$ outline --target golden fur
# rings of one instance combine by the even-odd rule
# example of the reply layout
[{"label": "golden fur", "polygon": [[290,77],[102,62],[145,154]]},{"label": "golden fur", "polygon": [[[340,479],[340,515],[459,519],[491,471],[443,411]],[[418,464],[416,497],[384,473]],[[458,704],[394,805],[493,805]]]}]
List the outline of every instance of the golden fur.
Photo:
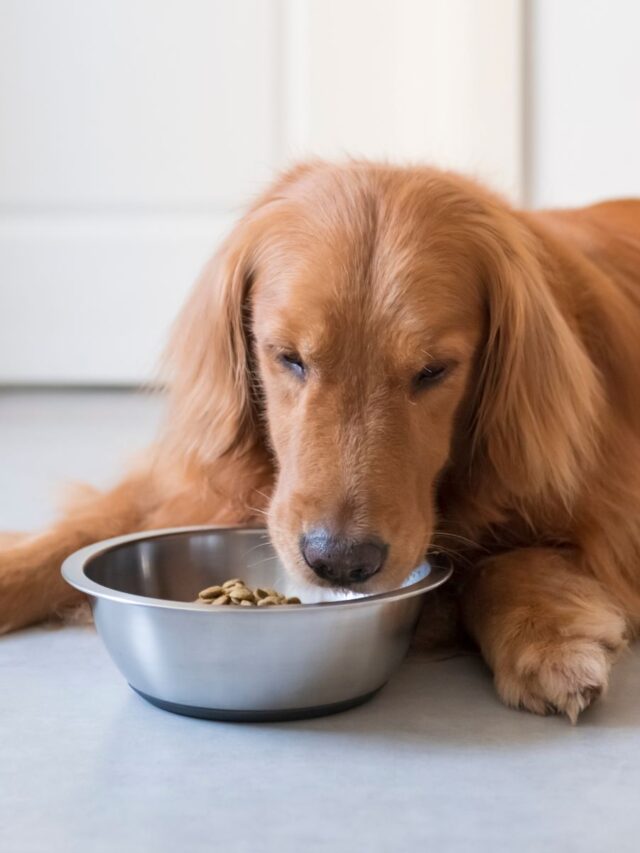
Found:
[{"label": "golden fur", "polygon": [[[0,630],[28,626],[78,599],[59,577],[59,563],[69,552],[89,542],[129,531],[185,524],[248,522],[267,518],[273,540],[290,570],[316,580],[299,554],[299,536],[316,523],[330,523],[351,535],[375,533],[391,545],[386,567],[363,586],[373,590],[398,584],[429,547],[448,551],[457,562],[463,622],[493,670],[502,700],[541,713],[558,710],[573,718],[607,686],[611,664],[638,628],[640,613],[640,201],[611,202],[573,211],[522,213],[465,178],[427,168],[403,168],[357,162],[341,166],[315,162],[291,170],[254,204],[208,266],[177,322],[168,353],[171,394],[165,429],[137,471],[108,493],[86,492],[47,533],[6,541],[0,553]],[[426,363],[446,364],[443,380],[418,390],[412,380]],[[304,380],[284,367],[280,357],[293,353],[307,365]]]}]

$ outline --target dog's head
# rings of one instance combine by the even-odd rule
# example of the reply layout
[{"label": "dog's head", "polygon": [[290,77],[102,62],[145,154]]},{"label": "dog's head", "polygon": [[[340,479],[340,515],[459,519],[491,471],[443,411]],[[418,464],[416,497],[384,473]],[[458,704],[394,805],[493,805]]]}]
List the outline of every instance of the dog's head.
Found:
[{"label": "dog's head", "polygon": [[485,468],[514,494],[569,496],[576,482],[595,403],[595,385],[588,361],[549,290],[542,264],[528,230],[506,206],[468,181],[434,171],[355,163],[343,166],[311,165],[292,171],[252,208],[211,263],[180,318],[173,346],[175,365],[173,432],[185,450],[195,452],[206,465],[228,457],[240,460],[258,446],[268,447],[273,459],[275,482],[267,517],[272,538],[287,567],[314,581],[373,590],[398,585],[426,553],[437,525],[437,494],[441,479],[454,464]]}]

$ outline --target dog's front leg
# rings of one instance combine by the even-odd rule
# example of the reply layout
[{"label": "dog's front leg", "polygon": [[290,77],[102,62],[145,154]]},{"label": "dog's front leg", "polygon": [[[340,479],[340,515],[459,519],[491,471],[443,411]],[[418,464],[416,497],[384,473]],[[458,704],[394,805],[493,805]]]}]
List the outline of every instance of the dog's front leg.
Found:
[{"label": "dog's front leg", "polygon": [[624,615],[597,581],[580,570],[575,555],[561,550],[534,548],[512,551],[483,561],[469,580],[463,594],[463,611],[466,627],[478,644],[486,661],[493,671],[497,691],[504,702],[510,706],[524,708],[539,714],[564,713],[575,723],[579,714],[606,689],[612,664],[627,643],[627,623]]},{"label": "dog's front leg", "polygon": [[87,488],[56,524],[46,531],[37,535],[15,534],[0,534],[0,634],[36,623],[82,601],[83,596],[64,582],[60,573],[61,562],[74,550],[97,540],[144,528],[144,516],[150,501],[154,500],[154,484],[150,473],[142,472],[130,476],[110,491],[102,493]]}]

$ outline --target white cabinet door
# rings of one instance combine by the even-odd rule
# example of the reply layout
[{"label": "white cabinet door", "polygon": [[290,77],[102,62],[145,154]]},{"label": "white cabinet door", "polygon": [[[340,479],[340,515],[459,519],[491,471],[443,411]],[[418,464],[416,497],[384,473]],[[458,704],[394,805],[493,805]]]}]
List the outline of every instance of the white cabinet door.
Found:
[{"label": "white cabinet door", "polygon": [[258,0],[89,0],[1,0],[0,11],[0,382],[132,382],[148,376],[165,330],[200,267],[247,196],[256,192],[279,161],[277,19],[275,4]]}]

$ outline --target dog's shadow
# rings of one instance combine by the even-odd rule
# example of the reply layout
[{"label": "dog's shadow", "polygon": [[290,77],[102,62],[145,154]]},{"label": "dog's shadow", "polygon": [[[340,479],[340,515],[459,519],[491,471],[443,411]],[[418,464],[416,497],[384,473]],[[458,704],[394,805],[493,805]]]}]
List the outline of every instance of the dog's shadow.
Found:
[{"label": "dog's shadow", "polygon": [[115,720],[108,739],[113,744],[119,742],[134,718],[138,726],[162,743],[163,752],[190,741],[195,732],[202,749],[232,744],[234,748],[262,748],[268,743],[291,749],[309,734],[316,750],[326,737],[332,751],[342,741],[347,749],[373,747],[395,749],[412,749],[416,754],[444,749],[465,754],[498,752],[515,748],[535,751],[552,743],[569,743],[579,749],[598,736],[615,729],[640,729],[640,648],[636,647],[616,665],[609,694],[583,713],[575,727],[563,716],[543,717],[505,707],[496,694],[491,675],[478,654],[460,653],[447,658],[410,654],[393,678],[373,699],[349,711],[312,719],[274,723],[215,722],[173,715],[152,707],[130,692]]},{"label": "dog's shadow", "polygon": [[382,691],[366,704],[336,715],[295,722],[259,725],[280,728],[285,726],[297,731],[309,731],[366,740],[384,739],[391,742],[447,744],[471,750],[478,749],[485,751],[510,745],[533,746],[553,740],[579,737],[584,728],[599,729],[640,728],[640,719],[637,709],[640,704],[640,649],[633,649],[614,669],[611,688],[607,696],[583,713],[574,728],[565,716],[541,716],[504,707],[496,694],[491,675],[478,654],[460,653],[444,659],[416,654],[411,655]]},{"label": "dog's shadow", "polygon": [[[359,782],[369,791],[378,784],[400,785],[408,799],[425,796],[433,784],[453,785],[452,797],[463,778],[475,785],[506,785],[531,773],[533,790],[552,770],[556,775],[554,790],[575,784],[575,777],[589,772],[584,763],[598,756],[625,758],[640,726],[637,712],[640,687],[640,653],[637,649],[617,666],[610,695],[583,714],[575,727],[562,717],[541,717],[505,708],[498,700],[490,674],[479,657],[468,655],[441,661],[410,656],[392,680],[370,702],[340,714],[301,721],[277,723],[227,723],[177,716],[153,707],[122,685],[121,700],[113,698],[110,723],[97,739],[92,777],[106,790],[130,792],[166,786],[174,792],[189,779],[190,798],[196,797],[200,809],[213,803],[233,814],[237,803],[255,802],[254,811],[266,821],[274,799],[286,802],[297,785],[305,811],[308,793],[331,797],[330,791],[346,786],[356,790]],[[178,807],[192,814],[191,798]],[[407,774],[409,788],[401,786],[398,774]],[[360,774],[379,776],[378,782],[360,778]]]}]

